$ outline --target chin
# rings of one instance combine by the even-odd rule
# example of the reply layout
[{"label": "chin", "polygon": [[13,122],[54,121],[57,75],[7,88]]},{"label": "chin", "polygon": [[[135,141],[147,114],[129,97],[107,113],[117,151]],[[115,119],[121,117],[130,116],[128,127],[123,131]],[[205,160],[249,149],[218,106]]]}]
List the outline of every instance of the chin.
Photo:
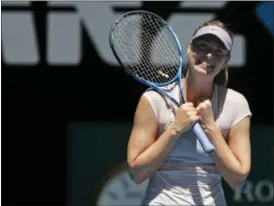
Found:
[{"label": "chin", "polygon": [[194,72],[201,75],[208,75],[209,74],[205,67],[197,65],[196,64],[193,68]]}]

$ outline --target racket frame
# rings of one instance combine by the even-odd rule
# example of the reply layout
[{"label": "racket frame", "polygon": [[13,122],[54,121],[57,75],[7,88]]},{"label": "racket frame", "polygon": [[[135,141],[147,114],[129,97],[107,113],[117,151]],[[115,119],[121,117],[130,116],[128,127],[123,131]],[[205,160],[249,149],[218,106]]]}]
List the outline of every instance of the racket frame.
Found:
[{"label": "racket frame", "polygon": [[[168,97],[174,104],[179,107],[180,103],[177,101],[171,96],[160,87],[163,87],[169,85],[177,81],[179,84],[180,90],[179,88],[180,93],[180,97],[184,103],[184,101],[181,84],[182,74],[183,58],[183,54],[181,46],[176,34],[175,33],[169,24],[161,17],[151,12],[142,10],[134,10],[136,11],[131,11],[124,14],[112,25],[109,37],[110,46],[115,57],[120,65],[122,65],[125,71],[131,76],[138,81],[154,89]],[[127,68],[118,56],[114,48],[114,45],[112,40],[113,38],[113,31],[116,25],[120,22],[125,18],[131,15],[139,14],[140,13],[145,13],[153,16],[161,20],[164,25],[167,26],[168,30],[172,33],[172,36],[176,42],[177,47],[180,58],[179,59],[179,69],[175,77],[169,81],[165,83],[159,83],[159,84],[145,80],[144,79],[134,75],[133,76],[131,72],[129,72]]]}]

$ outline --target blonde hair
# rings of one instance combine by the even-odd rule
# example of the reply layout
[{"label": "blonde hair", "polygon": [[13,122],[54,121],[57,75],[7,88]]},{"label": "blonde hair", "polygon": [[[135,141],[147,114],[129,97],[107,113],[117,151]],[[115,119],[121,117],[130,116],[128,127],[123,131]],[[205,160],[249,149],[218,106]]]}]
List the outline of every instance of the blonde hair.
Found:
[{"label": "blonde hair", "polygon": [[224,69],[223,69],[215,76],[214,81],[215,84],[226,87],[228,83],[228,66],[229,65],[225,64]]},{"label": "blonde hair", "polygon": [[[224,69],[223,69],[215,76],[214,81],[215,84],[226,87],[228,83],[228,66],[226,62]],[[195,30],[193,35],[201,28],[205,26],[213,25],[218,26],[224,29],[228,32],[232,39],[233,39],[233,35],[231,31],[229,30],[228,29],[224,23],[218,20],[213,20],[215,21],[210,21],[206,22],[200,26]],[[183,73],[183,74],[185,77],[189,66],[188,64]]]}]

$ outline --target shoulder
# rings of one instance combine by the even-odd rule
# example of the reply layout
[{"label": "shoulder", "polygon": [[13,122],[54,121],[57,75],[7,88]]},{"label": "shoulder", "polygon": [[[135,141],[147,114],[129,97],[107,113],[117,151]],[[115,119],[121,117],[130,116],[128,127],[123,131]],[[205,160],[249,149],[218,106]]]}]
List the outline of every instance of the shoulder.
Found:
[{"label": "shoulder", "polygon": [[231,124],[231,127],[235,126],[236,124],[246,117],[251,117],[251,113],[250,109],[249,104],[245,96],[241,93],[233,89],[229,88],[219,87],[219,94],[223,96],[222,101],[222,105],[220,105],[222,108],[222,112],[226,118]]},{"label": "shoulder", "polygon": [[143,96],[147,99],[153,111],[155,116],[158,118],[159,118],[159,114],[162,107],[164,106],[165,102],[162,94],[161,94],[155,90],[151,88],[147,89],[142,95]]},{"label": "shoulder", "polygon": [[145,91],[144,91],[142,95],[146,97],[150,100],[154,99],[161,98],[161,94],[159,93],[155,90],[151,88],[149,88]]},{"label": "shoulder", "polygon": [[226,87],[217,86],[219,87],[220,95],[224,97],[224,99],[227,104],[232,104],[229,106],[236,106],[236,107],[244,104],[248,104],[248,102],[245,96],[241,93],[235,90],[230,88],[224,88]]},{"label": "shoulder", "polygon": [[[149,102],[156,117],[159,119],[161,114],[165,113],[169,108],[172,104],[167,97],[163,94],[159,92],[152,88],[148,88],[142,95],[143,97],[144,95]],[[174,96],[177,90],[175,90],[179,87],[175,84],[173,84],[160,88],[166,93],[174,98],[176,97]]]},{"label": "shoulder", "polygon": [[[163,99],[164,97],[164,95],[152,88],[149,88],[142,94],[149,98],[158,98]],[[162,90],[166,93],[167,93],[172,96],[172,94],[177,88],[178,90],[178,84],[174,83],[171,84],[163,87],[161,87],[161,91]]]},{"label": "shoulder", "polygon": [[234,103],[238,105],[244,104],[248,104],[248,102],[244,95],[241,93],[237,91],[230,88],[228,88],[227,96],[227,100],[232,103]]},{"label": "shoulder", "polygon": [[[163,93],[159,92],[156,90],[152,88],[148,88],[142,95],[144,96],[148,99],[152,106],[160,106],[160,107],[164,105],[168,104],[168,99]],[[173,97],[174,97],[174,91],[175,93],[177,88],[178,90],[178,85],[173,83],[173,84],[168,85],[164,87],[161,87],[161,91],[162,90],[169,95]]]}]

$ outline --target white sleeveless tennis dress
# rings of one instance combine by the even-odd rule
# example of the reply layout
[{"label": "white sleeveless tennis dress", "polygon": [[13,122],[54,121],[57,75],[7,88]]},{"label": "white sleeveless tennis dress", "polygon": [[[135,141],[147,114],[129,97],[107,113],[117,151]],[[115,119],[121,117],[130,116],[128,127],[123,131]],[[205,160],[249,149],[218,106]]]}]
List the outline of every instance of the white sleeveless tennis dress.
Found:
[{"label": "white sleeveless tennis dress", "polygon": [[[162,166],[150,177],[147,190],[142,205],[226,205],[226,201],[223,192],[221,181],[221,175],[217,170],[210,156],[204,153],[193,131],[194,130],[190,130],[182,134],[182,135]],[[211,100],[215,119],[225,139],[230,129],[247,116],[251,115],[248,103],[243,95],[233,90],[214,85],[214,92]],[[156,117],[158,118],[159,128],[159,136],[163,133],[171,122],[175,119],[171,106],[177,107],[165,97],[152,90],[147,90],[144,94],[149,101]],[[166,87],[166,91],[179,102],[179,89],[178,84],[173,84],[171,87]]]}]

